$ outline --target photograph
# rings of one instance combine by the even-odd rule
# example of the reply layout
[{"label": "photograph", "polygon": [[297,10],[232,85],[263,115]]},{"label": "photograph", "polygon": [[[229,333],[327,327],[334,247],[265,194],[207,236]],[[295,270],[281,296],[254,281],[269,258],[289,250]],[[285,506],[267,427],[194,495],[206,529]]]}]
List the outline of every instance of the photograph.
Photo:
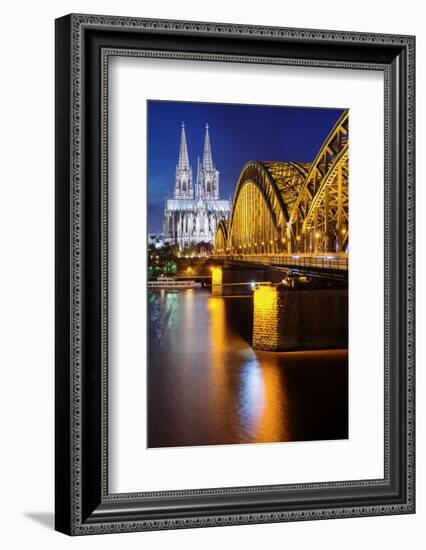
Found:
[{"label": "photograph", "polygon": [[[359,549],[368,540],[380,540],[385,548],[401,548],[420,531],[416,514],[415,359],[415,254],[416,52],[416,31],[423,33],[420,20],[402,12],[383,19],[383,6],[328,6],[259,7],[213,6],[214,22],[202,3],[145,6],[132,15],[124,5],[109,14],[73,13],[58,6],[55,18],[55,161],[46,157],[46,143],[53,145],[52,125],[40,120],[23,133],[14,109],[7,109],[14,131],[4,133],[12,145],[20,144],[33,127],[45,134],[29,138],[27,155],[19,145],[5,182],[26,171],[29,196],[23,202],[22,185],[7,185],[24,210],[11,209],[7,228],[18,226],[24,243],[37,241],[27,255],[18,245],[5,272],[19,283],[19,271],[40,263],[38,222],[54,227],[35,205],[35,195],[55,213],[55,247],[50,238],[44,265],[55,267],[54,316],[48,326],[55,331],[54,432],[50,402],[45,398],[53,383],[51,369],[34,369],[34,355],[47,356],[32,344],[49,335],[41,321],[31,322],[31,316],[47,310],[41,287],[53,287],[45,268],[33,293],[41,305],[31,309],[4,284],[14,309],[7,322],[16,321],[20,340],[11,341],[12,368],[20,351],[28,354],[28,369],[10,368],[21,391],[9,392],[8,410],[19,404],[22,423],[9,440],[21,442],[17,453],[26,456],[31,446],[55,451],[54,459],[39,455],[34,482],[44,485],[43,470],[55,491],[54,535],[87,536],[116,547],[109,534],[121,534],[123,548],[135,543],[131,533],[144,532],[147,538],[169,533],[167,548],[178,540],[186,547],[217,547],[250,542],[257,548],[269,540],[264,524],[270,524],[270,537],[280,531],[298,547],[340,544]],[[14,63],[13,78],[26,91],[31,70],[53,81],[51,33],[38,7],[31,24],[46,43],[38,64]],[[23,503],[17,532],[26,535],[51,504],[50,496],[43,508]],[[55,175],[55,198],[41,195],[33,173]],[[42,419],[27,412],[40,410],[45,404],[48,440],[40,439]],[[23,323],[42,332],[26,343],[21,342]],[[40,119],[43,103],[39,97],[32,114]],[[45,103],[53,115],[53,98],[50,92]],[[30,421],[32,437],[21,436]],[[48,162],[37,173],[40,157]],[[20,296],[29,285],[18,284]]]},{"label": "photograph", "polygon": [[284,443],[301,441],[340,440],[349,439],[348,293],[349,259],[349,109],[344,106],[326,107],[168,101],[154,99],[147,100],[147,335],[146,377],[147,383],[147,448],[219,445]]}]

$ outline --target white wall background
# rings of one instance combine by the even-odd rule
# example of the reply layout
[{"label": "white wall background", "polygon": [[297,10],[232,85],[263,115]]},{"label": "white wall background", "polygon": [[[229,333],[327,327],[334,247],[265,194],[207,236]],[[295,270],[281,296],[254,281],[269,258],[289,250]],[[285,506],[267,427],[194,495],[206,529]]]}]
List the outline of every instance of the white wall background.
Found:
[{"label": "white wall background", "polygon": [[58,0],[49,2],[17,1],[3,6],[1,40],[1,97],[0,138],[1,164],[0,227],[2,260],[0,292],[1,354],[0,413],[1,430],[0,481],[0,544],[6,549],[29,548],[59,549],[72,546],[82,548],[201,548],[229,547],[234,544],[247,548],[274,546],[339,549],[420,547],[426,515],[425,457],[426,379],[424,372],[425,344],[424,284],[418,284],[418,368],[417,381],[418,403],[418,511],[416,515],[192,530],[90,537],[71,539],[53,531],[53,439],[54,247],[54,197],[53,193],[54,123],[54,18],[70,12],[98,13],[137,16],[378,32],[417,34],[418,162],[417,182],[418,236],[418,281],[425,281],[425,260],[421,237],[426,231],[422,210],[425,206],[425,168],[421,152],[425,150],[425,109],[423,99],[426,93],[426,34],[421,1],[407,0],[402,4],[393,0],[358,0],[344,3],[340,0],[327,0],[326,4],[312,0],[285,3],[268,0],[257,2],[218,0],[208,3],[195,0],[158,0],[152,3],[104,0],[88,0],[84,3]]}]

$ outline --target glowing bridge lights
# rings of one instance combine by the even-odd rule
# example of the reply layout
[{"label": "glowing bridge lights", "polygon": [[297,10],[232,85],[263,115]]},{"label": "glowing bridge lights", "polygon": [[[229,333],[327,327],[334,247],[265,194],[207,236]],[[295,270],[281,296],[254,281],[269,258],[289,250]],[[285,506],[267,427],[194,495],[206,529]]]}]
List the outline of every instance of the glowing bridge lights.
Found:
[{"label": "glowing bridge lights", "polygon": [[219,221],[214,243],[215,254],[236,253],[244,248],[244,255],[253,255],[253,260],[258,261],[257,255],[272,256],[288,254],[321,255],[335,252],[345,254],[348,250],[349,243],[348,148],[348,112],[345,110],[325,140],[312,163],[300,163],[281,161],[274,162],[266,161],[261,162],[249,161],[244,167],[237,182],[230,219]]}]

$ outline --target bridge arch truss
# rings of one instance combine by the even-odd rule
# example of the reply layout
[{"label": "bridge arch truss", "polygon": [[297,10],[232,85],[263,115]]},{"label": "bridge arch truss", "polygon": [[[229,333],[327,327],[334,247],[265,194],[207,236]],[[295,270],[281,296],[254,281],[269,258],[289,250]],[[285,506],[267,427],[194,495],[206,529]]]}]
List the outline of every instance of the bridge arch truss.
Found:
[{"label": "bridge arch truss", "polygon": [[293,253],[317,254],[322,253],[344,253],[348,251],[349,237],[348,164],[348,112],[345,111],[332,129],[312,163],[274,162],[250,161],[244,166],[237,183],[230,220],[220,224],[217,230],[214,245],[214,252],[219,255],[229,255],[240,254],[247,255]]}]

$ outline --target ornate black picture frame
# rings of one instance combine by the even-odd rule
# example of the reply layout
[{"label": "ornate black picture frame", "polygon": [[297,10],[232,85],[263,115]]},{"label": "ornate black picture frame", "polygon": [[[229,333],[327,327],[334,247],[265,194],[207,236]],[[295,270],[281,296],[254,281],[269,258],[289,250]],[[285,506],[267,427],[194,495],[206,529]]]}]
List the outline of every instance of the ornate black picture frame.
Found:
[{"label": "ornate black picture frame", "polygon": [[[76,535],[179,528],[414,513],[414,224],[415,38],[406,36],[179,21],[157,20],[74,14],[56,20],[56,529],[67,534]],[[289,485],[258,486],[126,494],[110,494],[108,490],[107,445],[108,366],[107,217],[107,133],[108,111],[107,83],[108,57],[117,55],[158,58],[257,63],[383,71],[385,86],[385,180],[384,184],[385,232],[385,286],[384,479]]]}]

